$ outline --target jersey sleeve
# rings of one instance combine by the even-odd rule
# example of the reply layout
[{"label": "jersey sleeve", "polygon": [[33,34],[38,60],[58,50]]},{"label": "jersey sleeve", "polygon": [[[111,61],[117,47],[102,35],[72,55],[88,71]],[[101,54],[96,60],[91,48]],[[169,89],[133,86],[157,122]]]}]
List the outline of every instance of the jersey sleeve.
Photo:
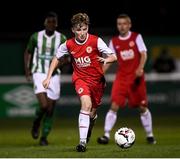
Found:
[{"label": "jersey sleeve", "polygon": [[137,43],[138,50],[140,53],[145,51],[146,53],[147,51],[147,49],[144,42],[142,37],[141,34],[139,34],[136,39],[136,45]]},{"label": "jersey sleeve", "polygon": [[63,56],[67,54],[69,54],[68,51],[66,44],[66,42],[62,43],[64,44],[61,44],[57,50],[56,56],[58,60],[59,59]]},{"label": "jersey sleeve", "polygon": [[63,34],[61,34],[61,44],[65,43],[65,42],[67,39],[67,37]]},{"label": "jersey sleeve", "polygon": [[114,48],[112,40],[110,40],[109,45],[109,47],[112,51],[114,54],[116,52]]},{"label": "jersey sleeve", "polygon": [[35,33],[32,35],[31,36],[28,43],[27,48],[28,52],[32,54],[34,53],[34,50],[37,45],[37,33]]},{"label": "jersey sleeve", "polygon": [[98,38],[98,42],[97,43],[99,44],[97,44],[99,52],[106,54],[113,54],[114,53],[106,44],[101,38]]}]

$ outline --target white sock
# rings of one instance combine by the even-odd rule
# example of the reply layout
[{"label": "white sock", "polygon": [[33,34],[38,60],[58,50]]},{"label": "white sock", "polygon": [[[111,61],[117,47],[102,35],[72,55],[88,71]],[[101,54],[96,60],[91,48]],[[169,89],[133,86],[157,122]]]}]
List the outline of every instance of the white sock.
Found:
[{"label": "white sock", "polygon": [[147,111],[143,113],[142,112],[140,116],[142,124],[146,133],[147,137],[152,137],[153,136],[152,127],[152,119],[150,111],[147,109]]},{"label": "white sock", "polygon": [[90,121],[90,119],[89,112],[81,110],[79,116],[79,128],[80,142],[81,144],[81,142],[86,143],[87,135],[89,127]]},{"label": "white sock", "polygon": [[104,135],[109,138],[110,138],[110,132],[115,124],[117,117],[117,112],[115,112],[111,110],[110,109],[106,115],[105,122],[105,124],[104,128],[105,134]]}]

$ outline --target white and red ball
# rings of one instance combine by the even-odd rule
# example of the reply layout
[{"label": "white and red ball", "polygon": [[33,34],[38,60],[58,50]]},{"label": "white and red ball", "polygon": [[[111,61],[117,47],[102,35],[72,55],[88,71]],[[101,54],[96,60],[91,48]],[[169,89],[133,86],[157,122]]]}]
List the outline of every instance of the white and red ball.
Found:
[{"label": "white and red ball", "polygon": [[123,128],[118,129],[115,134],[114,136],[115,140],[115,143],[122,148],[129,148],[134,144],[135,140],[135,134],[133,130],[129,128],[125,127],[121,127]]}]

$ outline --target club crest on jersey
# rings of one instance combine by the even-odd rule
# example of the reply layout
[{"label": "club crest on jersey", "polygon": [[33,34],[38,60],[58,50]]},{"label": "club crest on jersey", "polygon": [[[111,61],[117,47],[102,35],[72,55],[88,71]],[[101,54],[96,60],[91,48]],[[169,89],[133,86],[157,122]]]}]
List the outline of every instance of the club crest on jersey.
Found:
[{"label": "club crest on jersey", "polygon": [[130,41],[129,44],[130,47],[133,47],[135,45],[134,41]]},{"label": "club crest on jersey", "polygon": [[89,45],[86,49],[87,54],[88,53],[91,53],[92,51],[92,47],[90,46]]},{"label": "club crest on jersey", "polygon": [[79,95],[80,94],[85,90],[83,88],[79,88],[78,91]]}]

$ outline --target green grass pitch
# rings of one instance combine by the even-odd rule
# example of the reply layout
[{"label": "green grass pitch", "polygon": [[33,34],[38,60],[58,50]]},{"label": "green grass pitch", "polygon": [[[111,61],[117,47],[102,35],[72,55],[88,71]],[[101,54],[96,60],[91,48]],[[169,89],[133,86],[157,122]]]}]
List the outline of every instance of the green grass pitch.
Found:
[{"label": "green grass pitch", "polygon": [[[177,116],[166,116],[160,117],[154,116],[154,133],[156,137],[157,141],[157,145],[150,145],[146,144],[144,131],[141,126],[140,121],[138,117],[127,117],[119,118],[117,123],[115,127],[112,132],[111,142],[107,145],[99,145],[96,141],[97,137],[103,134],[103,125],[104,121],[101,119],[98,120],[93,132],[93,134],[87,149],[86,153],[79,153],[75,151],[75,147],[78,142],[78,136],[77,119],[56,119],[54,123],[54,127],[49,137],[49,146],[45,147],[38,146],[38,141],[32,139],[30,135],[31,120],[18,119],[16,120],[12,119],[6,120],[5,119],[0,121],[0,157],[43,157],[41,158],[48,157],[79,157],[112,157],[110,158],[117,157],[139,157],[180,157],[180,118]],[[131,127],[135,132],[136,136],[136,140],[134,145],[129,149],[122,149],[117,146],[114,142],[113,136],[115,131],[119,128],[124,126]]]}]

